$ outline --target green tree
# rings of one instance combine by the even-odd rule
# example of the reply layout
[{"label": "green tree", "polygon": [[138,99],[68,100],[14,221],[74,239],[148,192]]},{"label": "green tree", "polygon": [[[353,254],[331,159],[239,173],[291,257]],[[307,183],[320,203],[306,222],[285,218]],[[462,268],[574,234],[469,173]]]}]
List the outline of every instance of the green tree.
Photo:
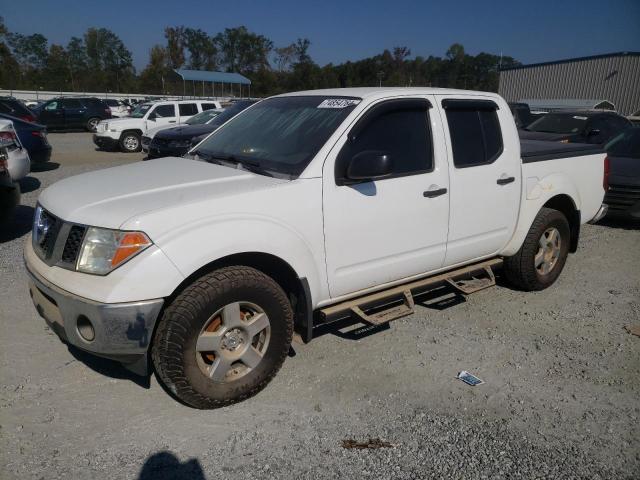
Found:
[{"label": "green tree", "polygon": [[189,54],[189,68],[197,70],[215,70],[217,63],[217,49],[215,40],[202,30],[198,29],[184,28],[184,44]]},{"label": "green tree", "polygon": [[164,31],[165,38],[167,41],[167,52],[170,68],[175,69],[181,68],[185,63],[185,40],[184,27],[166,27]]},{"label": "green tree", "polygon": [[273,42],[266,37],[248,31],[246,27],[240,26],[241,27],[228,28],[223,32],[218,34],[215,38],[220,53],[222,66],[229,72],[250,73],[270,68],[269,59],[269,55],[273,48]]},{"label": "green tree", "polygon": [[141,73],[139,79],[139,87],[141,91],[149,93],[165,94],[168,90],[168,81],[171,70],[169,66],[169,56],[167,50],[160,45],[156,45],[151,48],[149,56],[150,58],[149,63]]}]

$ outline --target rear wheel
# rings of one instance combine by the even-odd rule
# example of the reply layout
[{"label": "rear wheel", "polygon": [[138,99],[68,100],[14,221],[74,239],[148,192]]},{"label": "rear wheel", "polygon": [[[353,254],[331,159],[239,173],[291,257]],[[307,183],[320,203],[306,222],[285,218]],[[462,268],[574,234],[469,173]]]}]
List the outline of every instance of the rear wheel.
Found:
[{"label": "rear wheel", "polygon": [[91,132],[95,132],[97,128],[97,126],[101,119],[96,117],[93,117],[88,120],[86,125],[86,129]]},{"label": "rear wheel", "polygon": [[262,390],[275,375],[283,363],[289,351],[293,330],[293,312],[285,293],[273,279],[250,267],[237,266],[220,269],[203,276],[188,287],[167,307],[159,323],[152,347],[152,358],[159,378],[170,391],[184,403],[197,408],[216,408],[243,400]]},{"label": "rear wheel", "polygon": [[135,132],[126,132],[121,135],[120,141],[120,146],[123,152],[127,152],[128,153],[133,152],[137,152],[141,150],[141,138],[139,134]]},{"label": "rear wheel", "polygon": [[570,246],[570,230],[568,221],[562,213],[554,209],[542,208],[536,217],[520,249],[515,255],[504,259],[504,270],[506,278],[515,286],[526,291],[532,291],[545,289],[555,282],[564,267]]}]

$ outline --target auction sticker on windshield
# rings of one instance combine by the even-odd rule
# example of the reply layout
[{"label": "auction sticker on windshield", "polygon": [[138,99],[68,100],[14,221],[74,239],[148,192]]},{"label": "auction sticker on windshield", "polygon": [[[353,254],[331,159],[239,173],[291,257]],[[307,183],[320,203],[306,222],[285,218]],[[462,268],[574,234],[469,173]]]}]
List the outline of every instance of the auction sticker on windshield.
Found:
[{"label": "auction sticker on windshield", "polygon": [[331,108],[340,109],[352,106],[359,104],[361,100],[357,99],[342,99],[338,98],[336,99],[326,99],[319,104],[317,108]]}]

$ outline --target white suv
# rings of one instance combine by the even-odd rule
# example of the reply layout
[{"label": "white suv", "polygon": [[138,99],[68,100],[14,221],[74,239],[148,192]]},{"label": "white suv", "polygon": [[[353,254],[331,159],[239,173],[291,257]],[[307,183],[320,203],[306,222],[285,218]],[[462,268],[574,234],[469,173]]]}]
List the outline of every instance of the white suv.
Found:
[{"label": "white suv", "polygon": [[129,115],[129,112],[126,106],[122,101],[114,99],[104,99],[103,102],[107,104],[111,112],[112,117],[117,118],[125,117]]},{"label": "white suv", "polygon": [[96,132],[93,137],[94,142],[99,148],[112,149],[119,148],[125,152],[136,152],[141,150],[141,137],[148,130],[164,125],[178,124],[184,122],[192,116],[204,110],[222,108],[218,101],[198,100],[182,100],[180,101],[161,101],[153,103],[145,103],[138,105],[128,117],[101,121],[97,126]]}]

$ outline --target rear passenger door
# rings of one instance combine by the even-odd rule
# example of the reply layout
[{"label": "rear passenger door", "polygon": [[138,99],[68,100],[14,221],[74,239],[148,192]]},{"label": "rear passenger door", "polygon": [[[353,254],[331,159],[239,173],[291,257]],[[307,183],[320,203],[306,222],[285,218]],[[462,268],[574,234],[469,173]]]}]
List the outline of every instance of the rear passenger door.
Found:
[{"label": "rear passenger door", "polygon": [[450,219],[445,266],[451,266],[477,258],[490,256],[499,252],[513,235],[519,211],[521,186],[521,163],[519,155],[519,138],[510,111],[506,108],[502,109],[492,100],[481,97],[467,97],[463,99],[441,96],[438,105],[445,127],[445,137],[448,142],[450,174]]},{"label": "rear passenger door", "polygon": [[179,124],[184,122],[194,115],[198,113],[198,105],[195,103],[178,103],[179,115]]},{"label": "rear passenger door", "polygon": [[64,115],[66,127],[71,128],[75,128],[84,127],[85,123],[85,117],[86,109],[80,100],[68,98],[61,100],[62,106],[64,110]]}]

